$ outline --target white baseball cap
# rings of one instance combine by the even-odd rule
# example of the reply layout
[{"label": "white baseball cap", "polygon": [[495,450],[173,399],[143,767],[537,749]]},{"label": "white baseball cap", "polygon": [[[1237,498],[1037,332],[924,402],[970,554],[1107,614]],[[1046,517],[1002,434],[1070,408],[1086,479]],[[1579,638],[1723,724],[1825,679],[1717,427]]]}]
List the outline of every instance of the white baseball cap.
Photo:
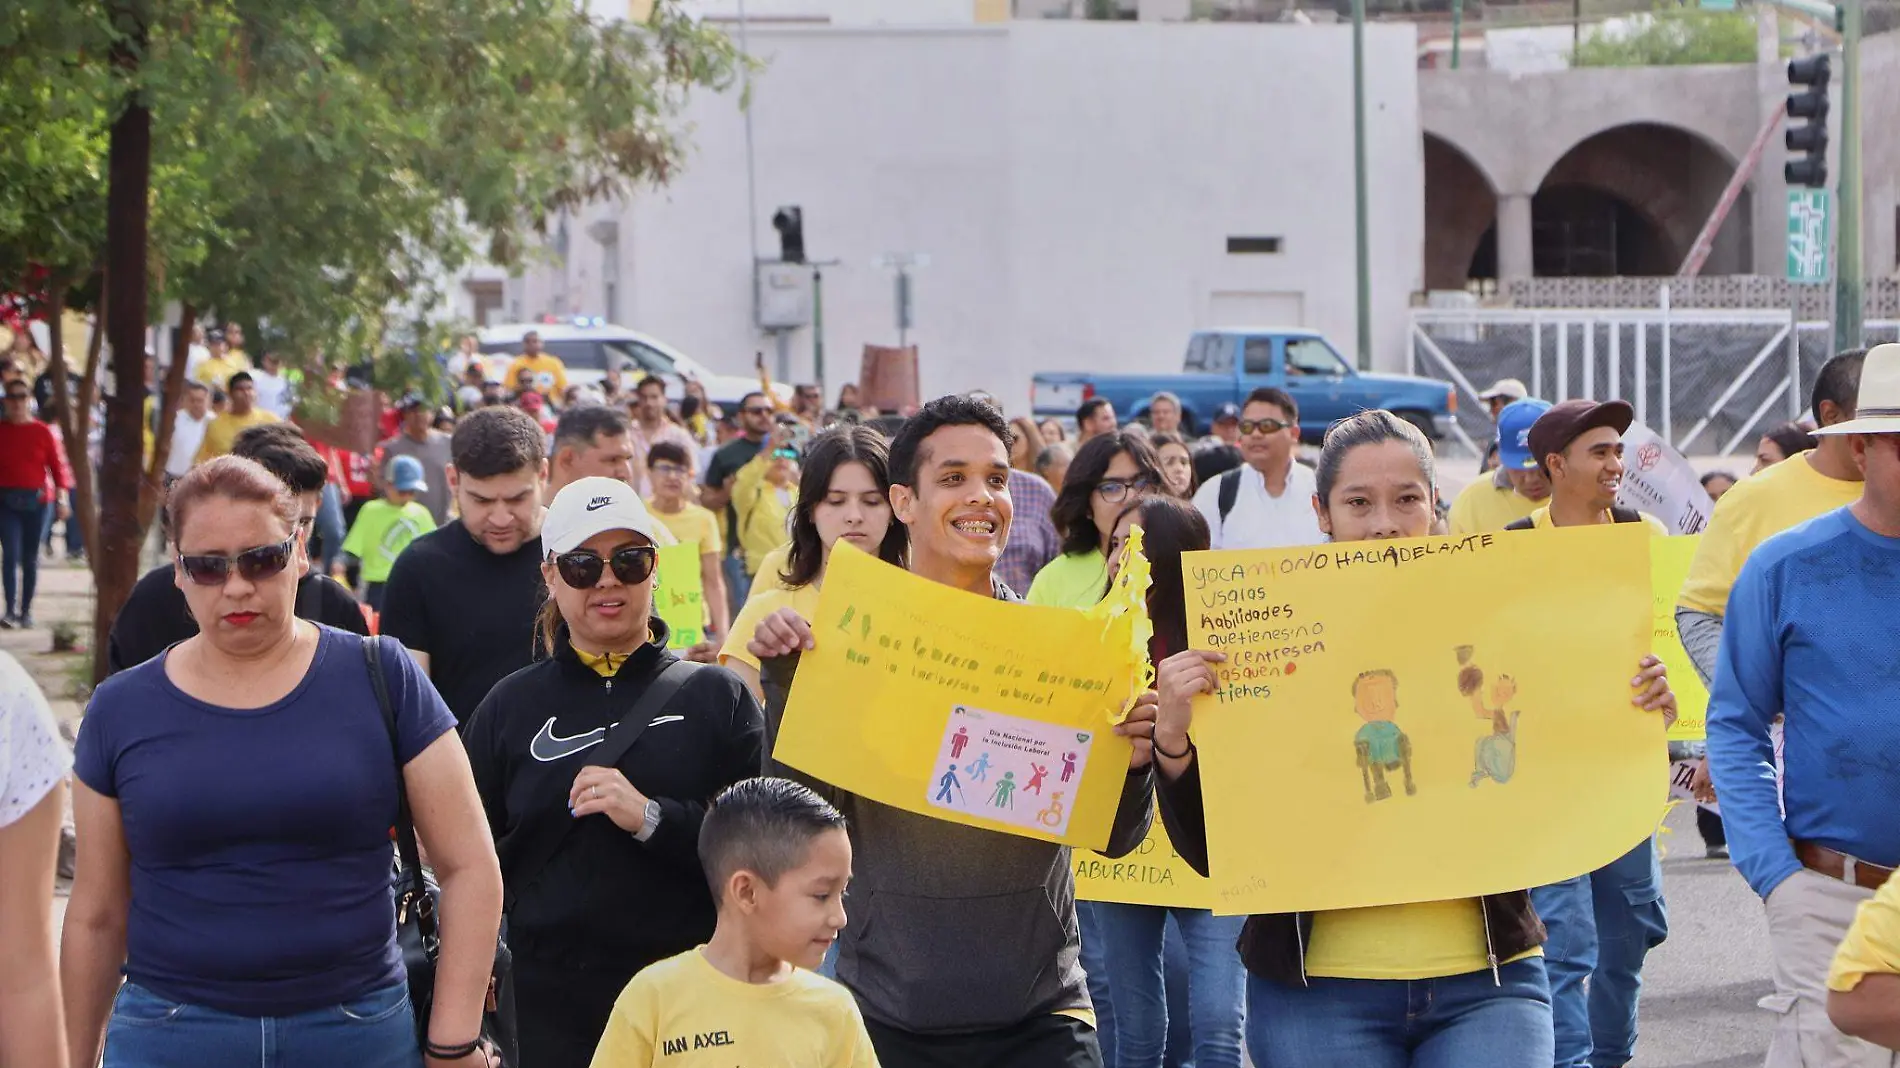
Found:
[{"label": "white baseball cap", "polygon": [[651,514],[632,487],[620,480],[590,475],[568,484],[557,492],[546,513],[541,534],[544,550],[557,555],[573,551],[589,539],[605,531],[626,530],[641,534],[656,545],[675,545],[676,539]]}]

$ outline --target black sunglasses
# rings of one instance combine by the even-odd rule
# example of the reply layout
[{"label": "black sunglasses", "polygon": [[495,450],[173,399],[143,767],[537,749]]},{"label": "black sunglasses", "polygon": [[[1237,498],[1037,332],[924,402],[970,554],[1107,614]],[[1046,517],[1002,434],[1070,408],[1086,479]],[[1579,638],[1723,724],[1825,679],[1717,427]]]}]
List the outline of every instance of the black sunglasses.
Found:
[{"label": "black sunglasses", "polygon": [[637,585],[644,582],[652,575],[657,563],[657,549],[651,546],[629,545],[614,550],[607,562],[593,550],[577,550],[554,556],[557,571],[565,584],[574,589],[590,589],[598,583],[606,566],[610,563],[615,576],[625,585]]},{"label": "black sunglasses", "polygon": [[247,581],[255,583],[275,576],[284,571],[290,562],[296,538],[294,536],[281,543],[253,548],[231,556],[217,555],[178,555],[178,563],[191,581],[202,586],[219,586],[224,584],[234,570]]}]

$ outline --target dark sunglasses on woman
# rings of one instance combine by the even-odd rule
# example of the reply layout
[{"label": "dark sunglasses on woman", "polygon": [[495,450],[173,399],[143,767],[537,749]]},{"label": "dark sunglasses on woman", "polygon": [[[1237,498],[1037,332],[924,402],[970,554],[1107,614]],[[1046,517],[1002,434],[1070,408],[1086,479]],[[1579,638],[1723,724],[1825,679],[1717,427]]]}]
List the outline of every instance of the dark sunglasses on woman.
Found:
[{"label": "dark sunglasses on woman", "polygon": [[639,545],[627,545],[614,550],[608,561],[592,550],[577,550],[555,556],[554,561],[560,577],[570,588],[585,589],[594,587],[599,581],[606,566],[610,564],[615,575],[625,585],[637,585],[645,581],[654,571],[657,561],[657,549],[651,546]]},{"label": "dark sunglasses on woman", "polygon": [[281,543],[252,548],[230,556],[206,554],[178,555],[178,562],[190,580],[200,586],[219,586],[224,584],[234,570],[247,581],[255,583],[275,576],[286,569],[291,559],[296,539],[295,535]]}]

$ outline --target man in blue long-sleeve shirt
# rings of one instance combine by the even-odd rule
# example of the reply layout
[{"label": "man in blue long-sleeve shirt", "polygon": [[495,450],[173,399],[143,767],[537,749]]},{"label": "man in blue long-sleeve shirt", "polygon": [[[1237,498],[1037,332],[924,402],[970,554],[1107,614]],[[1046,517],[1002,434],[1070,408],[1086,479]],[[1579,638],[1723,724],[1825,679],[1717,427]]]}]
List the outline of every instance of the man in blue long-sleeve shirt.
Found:
[{"label": "man in blue long-sleeve shirt", "polygon": [[[1893,1053],[1837,1033],[1825,1014],[1827,968],[1860,903],[1870,897],[1900,863],[1900,825],[1891,808],[1900,793],[1900,627],[1900,408],[1900,344],[1869,350],[1864,365],[1857,418],[1818,431],[1850,436],[1855,462],[1866,478],[1860,500],[1769,538],[1747,559],[1729,596],[1708,720],[1709,755],[1734,864],[1765,902],[1782,1017],[1771,1046],[1769,1066],[1894,1066]],[[1785,715],[1785,792],[1778,800],[1770,722]]]}]

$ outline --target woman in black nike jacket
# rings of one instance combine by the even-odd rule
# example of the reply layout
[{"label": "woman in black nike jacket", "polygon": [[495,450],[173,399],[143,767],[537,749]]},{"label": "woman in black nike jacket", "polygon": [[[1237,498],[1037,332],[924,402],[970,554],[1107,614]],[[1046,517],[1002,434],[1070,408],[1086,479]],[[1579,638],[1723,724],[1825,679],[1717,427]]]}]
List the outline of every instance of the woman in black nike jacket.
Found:
[{"label": "woman in black nike jacket", "polygon": [[[506,894],[507,937],[512,949],[521,1061],[525,1068],[587,1068],[616,998],[635,971],[705,942],[714,930],[714,905],[696,851],[706,803],[724,787],[763,772],[763,720],[758,704],[737,676],[715,665],[688,665],[676,691],[656,708],[641,699],[679,659],[666,649],[667,629],[652,609],[658,525],[629,486],[594,476],[566,486],[554,497],[542,529],[548,601],[541,622],[548,657],[501,680],[476,709],[464,737],[500,858]],[[623,731],[641,728],[629,747]]]}]

